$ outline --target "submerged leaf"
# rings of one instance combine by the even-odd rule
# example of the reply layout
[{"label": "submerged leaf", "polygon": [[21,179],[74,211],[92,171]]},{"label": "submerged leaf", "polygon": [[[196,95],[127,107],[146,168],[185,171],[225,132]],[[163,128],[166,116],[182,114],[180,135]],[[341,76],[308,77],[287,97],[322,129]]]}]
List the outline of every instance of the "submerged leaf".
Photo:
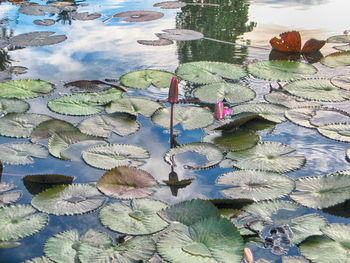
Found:
[{"label": "submerged leaf", "polygon": [[25,99],[33,98],[45,95],[49,93],[53,90],[53,85],[47,81],[38,80],[22,79],[24,80],[12,80],[0,83],[0,97],[10,98]]},{"label": "submerged leaf", "polygon": [[49,32],[42,31],[38,32],[34,32],[21,34],[10,38],[10,44],[11,44],[18,47],[41,46],[51,45],[59,43],[64,41],[68,38],[67,37],[66,35],[61,35],[51,36],[56,33],[54,32]]},{"label": "submerged leaf", "polygon": [[31,157],[44,158],[48,158],[48,153],[47,148],[41,145],[24,142],[19,142],[15,143],[10,143],[0,144],[0,159],[4,164],[19,165],[30,164],[34,162],[34,159]]},{"label": "submerged leaf", "polygon": [[140,89],[146,89],[151,85],[152,85],[159,88],[168,88],[171,82],[172,77],[175,77],[172,73],[165,71],[150,69],[145,69],[143,70],[139,70],[130,72],[125,74],[120,77],[120,81],[121,85],[131,88]]}]

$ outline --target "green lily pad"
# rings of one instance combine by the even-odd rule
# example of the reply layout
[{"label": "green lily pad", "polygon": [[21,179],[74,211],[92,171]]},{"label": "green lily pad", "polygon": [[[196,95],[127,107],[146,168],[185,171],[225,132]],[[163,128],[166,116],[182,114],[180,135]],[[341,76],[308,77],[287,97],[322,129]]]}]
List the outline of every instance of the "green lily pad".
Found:
[{"label": "green lily pad", "polygon": [[213,83],[218,82],[222,82],[223,78],[236,80],[245,77],[247,74],[246,70],[242,67],[238,65],[234,64],[220,62],[206,61],[197,61],[195,62],[191,62],[180,65],[176,70],[176,74],[181,78],[194,83],[205,84]]},{"label": "green lily pad", "polygon": [[143,148],[135,145],[123,144],[110,144],[106,145],[100,145],[91,147],[87,149],[82,152],[82,156],[85,162],[90,165],[98,168],[108,170],[118,166],[133,166],[135,167],[143,165],[146,161],[143,159],[148,159],[150,156],[149,152]]},{"label": "green lily pad", "polygon": [[193,95],[199,99],[204,102],[213,103],[224,100],[230,103],[240,103],[248,101],[254,99],[256,95],[254,91],[249,88],[239,84],[231,83],[221,82],[219,83],[214,83],[205,85],[197,88],[193,90]]},{"label": "green lily pad", "polygon": [[330,79],[331,83],[336,86],[342,89],[346,89],[344,90],[350,91],[350,76],[348,75],[341,75],[339,76],[335,76]]},{"label": "green lily pad", "polygon": [[52,261],[46,257],[44,256],[40,257],[38,257],[30,259],[31,260],[27,260],[23,263],[53,263],[53,261]]},{"label": "green lily pad", "polygon": [[259,115],[261,117],[267,120],[272,122],[279,123],[286,121],[284,114],[284,113],[288,108],[285,107],[280,105],[275,104],[263,103],[246,103],[248,104],[243,104],[235,106],[231,108],[232,110],[231,115],[237,115],[243,113],[255,113]]},{"label": "green lily pad", "polygon": [[285,112],[285,115],[287,119],[294,123],[303,127],[310,128],[315,128],[315,125],[311,124],[310,121],[316,114],[316,112],[317,108],[311,107],[309,108],[300,108],[290,109]]},{"label": "green lily pad", "polygon": [[13,165],[22,165],[34,163],[34,159],[31,157],[42,158],[48,158],[48,152],[46,147],[38,144],[29,143],[25,142],[17,142],[15,143],[10,143],[0,144],[0,159],[3,163]]},{"label": "green lily pad", "polygon": [[299,256],[283,256],[282,259],[282,263],[309,263],[309,262],[306,258]]},{"label": "green lily pad", "polygon": [[7,241],[20,239],[34,234],[42,229],[47,225],[48,221],[48,215],[43,213],[36,213],[36,210],[32,206],[28,205],[10,205],[12,206],[0,207],[0,241]]},{"label": "green lily pad", "polygon": [[30,105],[26,102],[21,100],[15,99],[0,98],[0,112],[7,113],[5,114],[12,113],[23,113],[30,109]]},{"label": "green lily pad", "polygon": [[337,53],[333,53],[322,58],[321,58],[320,62],[324,65],[330,67],[340,67],[349,66],[350,64],[350,52],[335,52]]},{"label": "green lily pad", "polygon": [[169,88],[171,82],[171,78],[175,76],[170,72],[151,69],[145,69],[143,70],[133,71],[125,74],[120,77],[120,81],[121,85],[122,85],[129,88],[142,89],[147,89],[151,84],[156,87],[161,88]]},{"label": "green lily pad", "polygon": [[323,101],[328,102],[338,102],[350,99],[350,93],[333,85],[329,79],[321,79],[311,79],[299,80],[289,83],[283,87],[285,88],[283,89],[296,96],[311,100]]},{"label": "green lily pad", "polygon": [[297,202],[307,207],[318,209],[326,208],[343,202],[350,199],[350,170],[345,170],[347,171],[338,172],[323,176],[310,177],[300,178],[296,180],[296,187],[295,192],[291,193],[291,198]]},{"label": "green lily pad", "polygon": [[[115,202],[107,206],[102,209],[99,216],[102,224],[111,229],[120,233],[131,235],[138,235],[151,234],[159,231],[167,227],[169,225],[157,215],[157,212],[167,206],[166,204],[160,201],[149,199],[135,199],[130,201],[130,205],[120,202]],[[119,220],[115,220],[116,217]]]},{"label": "green lily pad", "polygon": [[12,80],[0,83],[0,97],[8,98],[27,99],[45,95],[49,93],[53,90],[53,85],[50,83],[45,81],[39,80],[21,79],[23,80]]},{"label": "green lily pad", "polygon": [[68,176],[57,174],[35,174],[31,175],[25,175],[22,179],[24,185],[30,194],[35,195],[47,189],[58,185],[67,184],[71,184],[72,182],[75,178],[74,176]]},{"label": "green lily pad", "polygon": [[[191,106],[178,106],[174,107],[173,118],[173,123],[174,127],[181,123],[183,129],[188,130],[199,129],[208,126],[214,122],[214,117],[211,111],[207,109],[201,107]],[[170,122],[171,108],[159,108],[152,116],[152,122],[156,125],[166,128],[170,128]]]},{"label": "green lily pad", "polygon": [[92,186],[85,184],[73,184],[71,185],[60,185],[46,190],[34,196],[31,202],[32,205],[40,211],[51,214],[58,215],[71,215],[87,213],[97,209],[103,205],[106,200],[96,188]]},{"label": "green lily pad", "polygon": [[215,262],[240,263],[243,256],[243,249],[244,247],[243,240],[235,226],[228,219],[217,217],[210,217],[191,225],[188,229],[184,225],[183,229],[177,229],[164,234],[157,243],[157,249],[161,256],[167,261],[176,263],[189,262],[194,263]]},{"label": "green lily pad", "polygon": [[272,92],[270,93],[269,93],[264,96],[265,100],[273,104],[279,104],[288,108],[295,108],[310,107],[321,106],[321,104],[317,102],[311,101],[306,101],[302,99],[292,96],[283,92]]},{"label": "green lily pad", "polygon": [[171,149],[165,154],[164,158],[166,162],[172,165],[176,166],[176,161],[174,157],[178,154],[188,152],[190,152],[202,155],[206,157],[207,161],[206,163],[200,165],[192,164],[185,165],[185,169],[207,169],[212,167],[218,164],[224,158],[222,150],[215,145],[210,143],[202,143],[192,143],[181,145]]},{"label": "green lily pad", "polygon": [[286,172],[295,170],[300,168],[304,165],[306,161],[305,157],[301,156],[285,156],[294,151],[294,149],[286,145],[276,142],[262,142],[264,143],[259,143],[254,147],[250,149],[242,151],[236,152],[229,152],[226,157],[230,159],[234,160],[234,165],[240,169],[254,169],[266,171],[279,172]]},{"label": "green lily pad", "polygon": [[252,170],[241,170],[237,171],[234,171],[220,175],[217,179],[217,184],[221,186],[229,186],[221,191],[222,194],[231,199],[251,199],[257,201],[280,198],[287,195],[292,192],[295,186],[294,181],[288,177],[284,175],[277,173],[268,172]]},{"label": "green lily pad", "polygon": [[295,80],[304,78],[299,74],[304,74],[311,75],[316,73],[317,69],[312,65],[299,62],[292,61],[286,60],[272,60],[270,61],[265,61],[255,62],[248,65],[248,72],[254,76],[260,78],[268,80],[283,81],[288,81]]},{"label": "green lily pad", "polygon": [[328,138],[340,141],[346,142],[350,142],[350,123],[340,123],[336,124],[331,124],[319,127],[317,130],[324,136]]}]

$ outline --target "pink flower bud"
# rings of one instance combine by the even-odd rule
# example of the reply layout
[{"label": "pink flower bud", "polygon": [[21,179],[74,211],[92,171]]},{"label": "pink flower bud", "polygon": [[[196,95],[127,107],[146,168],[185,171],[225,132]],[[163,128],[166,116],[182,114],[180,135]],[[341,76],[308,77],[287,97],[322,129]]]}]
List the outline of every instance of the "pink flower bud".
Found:
[{"label": "pink flower bud", "polygon": [[245,262],[250,263],[254,263],[254,258],[252,253],[250,249],[248,248],[244,248],[244,258]]},{"label": "pink flower bud", "polygon": [[224,115],[226,116],[231,114],[232,110],[230,108],[226,107],[224,109]]},{"label": "pink flower bud", "polygon": [[178,83],[176,77],[172,77],[171,83],[169,89],[168,98],[168,102],[172,104],[174,104],[178,102]]},{"label": "pink flower bud", "polygon": [[225,115],[224,110],[224,106],[223,102],[219,101],[221,102],[216,102],[215,106],[214,111],[215,118],[221,120],[219,119],[223,119]]}]

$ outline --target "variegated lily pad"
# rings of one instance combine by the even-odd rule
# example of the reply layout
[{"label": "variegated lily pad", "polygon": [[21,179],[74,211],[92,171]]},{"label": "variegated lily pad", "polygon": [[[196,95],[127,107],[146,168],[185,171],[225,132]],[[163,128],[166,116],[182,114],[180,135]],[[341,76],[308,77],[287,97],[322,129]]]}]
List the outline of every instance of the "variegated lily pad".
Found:
[{"label": "variegated lily pad", "polygon": [[0,83],[0,97],[8,98],[27,99],[45,95],[49,93],[53,90],[53,85],[48,82],[39,80],[22,79],[24,80],[12,80]]},{"label": "variegated lily pad", "polygon": [[10,44],[11,44],[17,47],[41,46],[43,46],[57,44],[66,40],[68,36],[64,35],[60,35],[52,36],[56,33],[54,32],[49,32],[42,31],[38,32],[34,32],[21,34],[10,38]]},{"label": "variegated lily pad", "polygon": [[265,103],[248,103],[246,104],[242,104],[231,108],[232,110],[231,114],[236,115],[242,113],[255,113],[257,114],[261,117],[269,121],[280,123],[286,120],[284,114],[284,112],[288,109],[285,107],[280,105]]},{"label": "variegated lily pad", "polygon": [[284,106],[288,108],[293,108],[310,107],[321,106],[321,104],[317,102],[311,101],[306,101],[302,99],[292,96],[283,92],[273,92],[269,93],[264,96],[265,100],[273,104],[279,104]]},{"label": "variegated lily pad", "polygon": [[350,64],[350,52],[335,52],[337,53],[333,53],[322,58],[320,61],[323,65],[330,67],[338,67],[349,66]]},{"label": "variegated lily pad", "polygon": [[32,205],[40,211],[51,214],[58,215],[71,215],[87,213],[97,209],[103,205],[106,200],[96,188],[90,185],[84,184],[73,184],[71,185],[60,185],[46,190],[34,196],[31,202]]},{"label": "variegated lily pad", "polygon": [[4,114],[13,113],[23,113],[27,111],[30,107],[28,103],[24,101],[16,99],[12,99],[0,98],[0,113],[6,113]]},{"label": "variegated lily pad", "polygon": [[171,82],[171,78],[175,76],[170,72],[151,69],[145,69],[143,70],[133,71],[125,74],[120,77],[120,81],[121,85],[122,85],[129,88],[142,89],[147,89],[150,85],[154,85],[155,87],[162,88],[169,88]]},{"label": "variegated lily pad", "polygon": [[336,124],[331,124],[319,127],[318,130],[320,133],[328,138],[340,141],[346,142],[350,142],[350,123],[340,123]]},{"label": "variegated lily pad", "polygon": [[15,143],[10,143],[0,144],[0,160],[4,163],[14,165],[19,165],[30,164],[34,162],[34,159],[31,157],[42,158],[48,158],[48,152],[46,147],[41,145],[31,143],[23,142],[17,142]]}]

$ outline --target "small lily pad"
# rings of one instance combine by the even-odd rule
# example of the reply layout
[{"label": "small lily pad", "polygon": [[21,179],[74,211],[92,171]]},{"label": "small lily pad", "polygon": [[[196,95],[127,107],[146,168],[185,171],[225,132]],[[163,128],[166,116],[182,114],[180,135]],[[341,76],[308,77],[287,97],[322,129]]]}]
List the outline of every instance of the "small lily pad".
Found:
[{"label": "small lily pad", "polygon": [[143,22],[155,20],[162,18],[165,15],[161,12],[146,10],[136,10],[134,11],[129,11],[118,13],[113,16],[115,18],[124,18],[123,21],[132,22]]},{"label": "small lily pad", "polygon": [[42,158],[48,158],[48,152],[46,147],[38,144],[29,143],[25,142],[17,142],[15,143],[10,143],[0,144],[0,159],[3,163],[13,165],[19,165],[30,164],[34,162],[34,159],[31,157]]},{"label": "small lily pad", "polygon": [[22,194],[22,191],[18,190],[20,191],[11,191],[3,193],[0,192],[0,207],[11,204],[17,201],[21,198]]},{"label": "small lily pad", "polygon": [[333,53],[322,58],[320,61],[323,65],[330,67],[340,67],[349,66],[350,64],[350,52],[335,52],[337,53]]},{"label": "small lily pad", "polygon": [[14,99],[0,98],[0,113],[6,113],[4,114],[15,113],[23,113],[27,111],[30,107],[28,103],[24,101],[16,99]]},{"label": "small lily pad", "polygon": [[166,33],[160,33],[156,34],[158,37],[162,39],[162,38],[170,40],[183,41],[188,41],[200,39],[204,37],[203,34],[197,31],[186,29],[167,29],[165,30],[161,30]]},{"label": "small lily pad", "polygon": [[43,26],[50,26],[55,24],[56,23],[55,20],[51,19],[42,19],[44,20],[37,19],[39,20],[35,20],[32,22],[36,25]]},{"label": "small lily pad", "polygon": [[138,43],[143,45],[152,46],[165,46],[170,45],[174,43],[172,40],[161,38],[157,39],[159,40],[137,40]]},{"label": "small lily pad", "polygon": [[231,108],[232,110],[231,115],[237,115],[241,113],[255,113],[259,115],[261,117],[269,121],[271,121],[276,123],[280,123],[286,120],[284,114],[284,113],[288,108],[285,107],[280,105],[275,104],[263,103],[246,103],[248,104],[243,104],[235,106]]},{"label": "small lily pad", "polygon": [[68,176],[57,174],[35,174],[31,175],[25,175],[23,178],[23,183],[30,194],[35,195],[47,189],[58,185],[67,184],[71,184],[72,182],[75,178],[74,176]]},{"label": "small lily pad", "polygon": [[346,142],[350,142],[350,123],[340,123],[336,124],[331,124],[319,127],[317,130],[323,135],[328,138],[340,141]]},{"label": "small lily pad", "polygon": [[139,70],[130,72],[125,74],[120,77],[120,81],[121,85],[122,85],[129,88],[142,89],[147,89],[150,85],[154,85],[155,87],[162,88],[169,88],[171,81],[172,77],[175,77],[172,73],[165,71],[150,69],[146,69],[142,70]]},{"label": "small lily pad", "polygon": [[186,6],[186,2],[176,1],[167,1],[163,2],[156,3],[152,6],[156,7],[159,7],[163,9],[174,9],[181,8],[185,6]]},{"label": "small lily pad", "polygon": [[76,20],[86,21],[89,20],[93,20],[97,19],[101,17],[101,14],[97,13],[93,13],[83,12],[80,13],[77,12],[73,13],[73,18]]},{"label": "small lily pad", "polygon": [[24,80],[12,80],[0,83],[0,97],[10,98],[25,99],[33,98],[45,95],[49,93],[53,90],[53,85],[47,81],[38,80],[22,79]]},{"label": "small lily pad", "polygon": [[55,32],[49,32],[42,31],[38,32],[34,32],[21,34],[10,38],[10,44],[11,44],[17,47],[41,46],[43,46],[57,44],[66,40],[68,36],[64,35],[59,35],[51,36],[55,34]]}]

